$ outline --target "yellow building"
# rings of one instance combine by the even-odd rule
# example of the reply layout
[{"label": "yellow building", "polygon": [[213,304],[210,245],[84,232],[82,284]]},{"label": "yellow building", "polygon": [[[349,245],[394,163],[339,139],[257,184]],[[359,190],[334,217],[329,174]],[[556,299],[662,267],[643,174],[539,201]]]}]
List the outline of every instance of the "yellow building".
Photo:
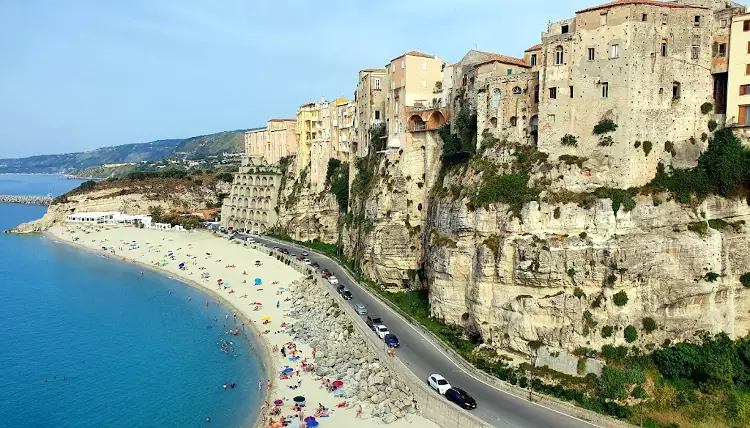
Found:
[{"label": "yellow building", "polygon": [[320,132],[319,123],[320,103],[311,103],[300,106],[297,112],[296,133],[297,141],[297,145],[296,174],[305,169],[310,164],[310,154],[312,141],[318,137]]},{"label": "yellow building", "polygon": [[727,126],[750,126],[750,13],[732,17],[729,51],[729,60],[726,121]]}]

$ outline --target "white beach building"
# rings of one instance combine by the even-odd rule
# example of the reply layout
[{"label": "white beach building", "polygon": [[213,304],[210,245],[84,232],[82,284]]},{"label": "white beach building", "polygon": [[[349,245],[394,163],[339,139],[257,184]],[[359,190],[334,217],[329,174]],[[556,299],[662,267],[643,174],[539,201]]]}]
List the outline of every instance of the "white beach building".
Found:
[{"label": "white beach building", "polygon": [[185,231],[184,227],[177,225],[173,226],[167,223],[160,223],[152,222],[152,217],[149,215],[130,215],[119,212],[81,212],[66,216],[66,222],[83,223],[105,225],[132,226],[138,224],[142,224],[144,228],[165,231]]}]

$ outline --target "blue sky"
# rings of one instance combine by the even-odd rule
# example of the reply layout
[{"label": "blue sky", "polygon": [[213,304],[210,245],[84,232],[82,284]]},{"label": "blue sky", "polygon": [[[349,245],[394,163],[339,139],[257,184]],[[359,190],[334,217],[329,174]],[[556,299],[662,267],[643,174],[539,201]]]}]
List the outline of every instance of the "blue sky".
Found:
[{"label": "blue sky", "polygon": [[526,0],[522,2],[505,0],[325,0],[314,1],[202,0],[0,0],[0,158],[87,150],[103,146],[182,137],[260,126],[271,117],[294,117],[296,106],[321,98],[352,97],[359,69],[384,66],[390,59],[410,50],[419,50],[455,63],[471,47],[519,57],[526,48],[538,42],[548,22],[573,16],[575,11],[598,3],[584,0]]}]

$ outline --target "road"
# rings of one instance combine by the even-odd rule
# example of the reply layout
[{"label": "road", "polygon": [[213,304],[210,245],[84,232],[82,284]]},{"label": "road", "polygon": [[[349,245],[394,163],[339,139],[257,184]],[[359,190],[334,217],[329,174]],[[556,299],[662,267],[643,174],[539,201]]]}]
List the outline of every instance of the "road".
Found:
[{"label": "road", "polygon": [[426,380],[429,375],[435,373],[442,374],[451,385],[464,389],[477,401],[477,408],[472,411],[474,415],[495,427],[536,428],[590,428],[599,426],[504,392],[474,377],[453,362],[451,358],[436,346],[410,323],[368,291],[364,290],[348,273],[345,269],[329,258],[312,252],[308,249],[292,244],[262,237],[254,236],[256,240],[268,246],[279,246],[299,255],[303,251],[308,251],[311,262],[318,262],[322,269],[327,267],[352,293],[354,298],[346,302],[352,306],[359,303],[364,304],[369,312],[379,315],[391,333],[398,337],[401,345],[397,352],[397,356],[418,378]]}]

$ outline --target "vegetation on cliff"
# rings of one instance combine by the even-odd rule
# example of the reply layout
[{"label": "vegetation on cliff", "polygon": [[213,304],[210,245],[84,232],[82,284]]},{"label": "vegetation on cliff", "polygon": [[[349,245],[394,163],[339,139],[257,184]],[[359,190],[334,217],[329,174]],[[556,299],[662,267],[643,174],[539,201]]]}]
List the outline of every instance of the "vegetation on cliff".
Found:
[{"label": "vegetation on cliff", "polygon": [[348,178],[349,174],[349,164],[334,158],[330,158],[328,163],[325,186],[336,198],[341,212],[346,212],[348,208],[349,194],[349,182]]}]

